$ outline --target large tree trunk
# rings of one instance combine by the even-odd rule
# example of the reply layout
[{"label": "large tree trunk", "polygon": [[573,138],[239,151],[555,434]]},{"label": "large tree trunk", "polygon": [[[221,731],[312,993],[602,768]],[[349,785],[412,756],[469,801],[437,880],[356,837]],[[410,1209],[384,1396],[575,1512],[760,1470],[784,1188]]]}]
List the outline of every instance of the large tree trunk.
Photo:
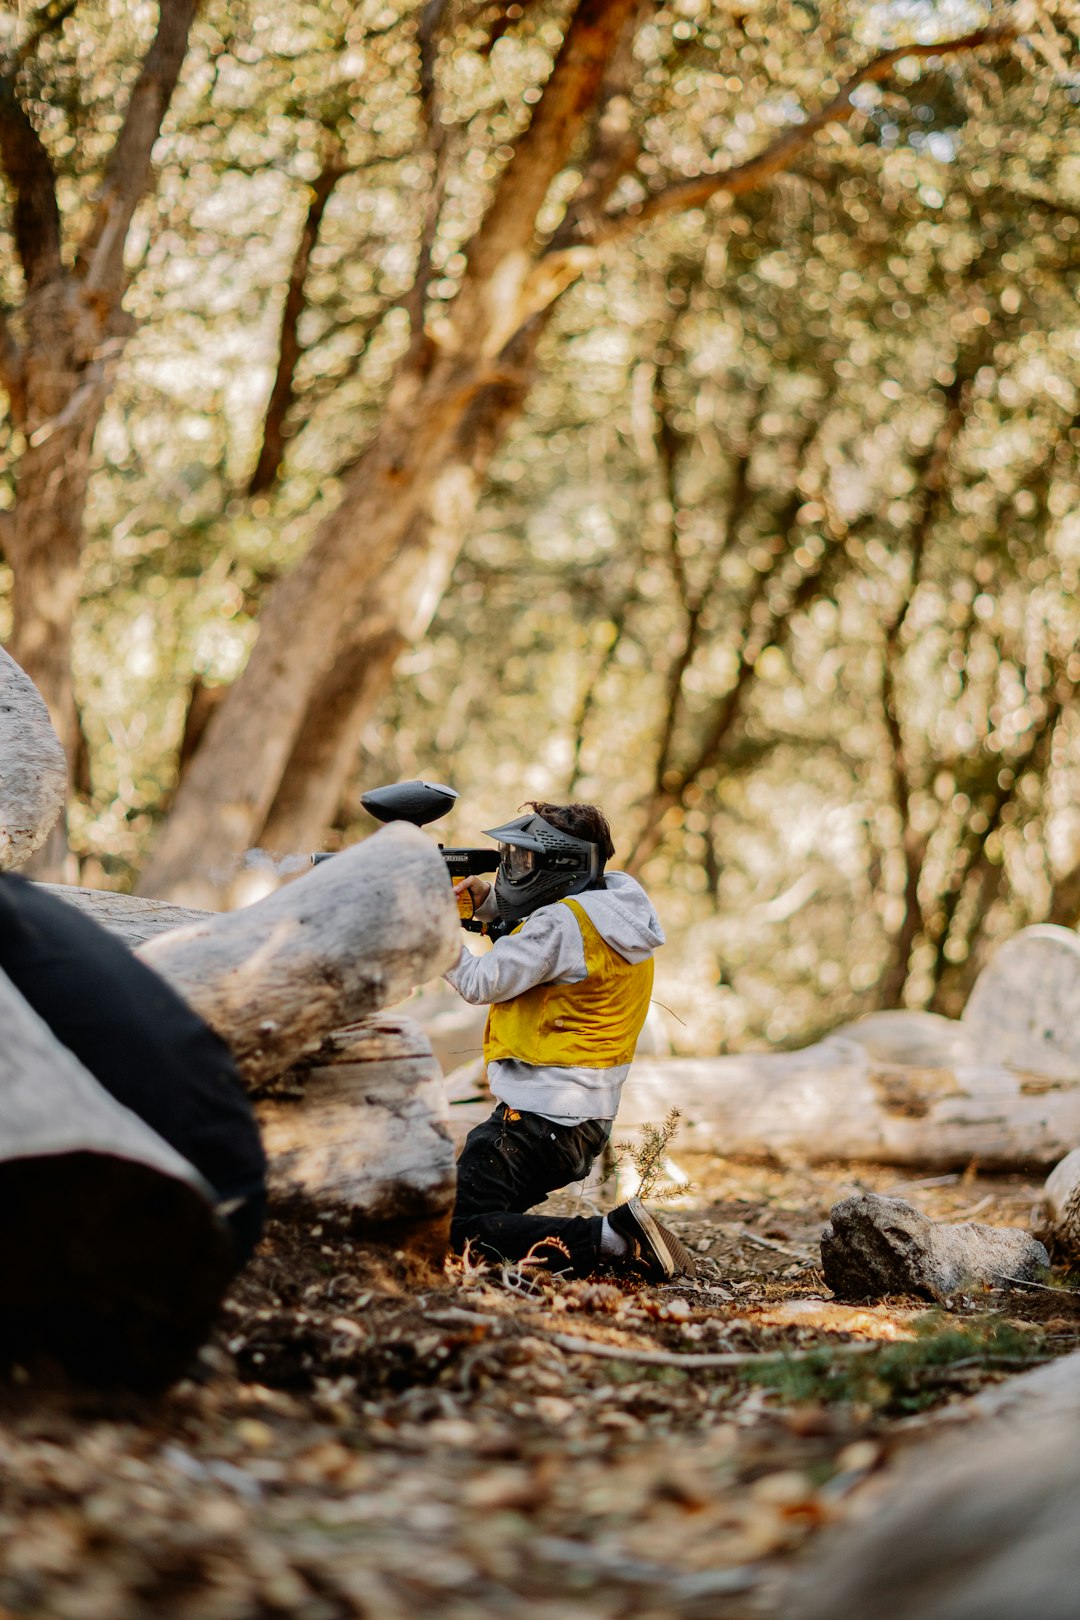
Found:
[{"label": "large tree trunk", "polygon": [[[64,249],[59,189],[51,157],[19,95],[13,74],[0,101],[0,164],[15,200],[12,221],[16,248],[27,289],[20,311],[0,323],[0,381],[7,395],[11,419],[26,444],[16,466],[16,503],[3,543],[13,574],[11,651],[45,699],[71,769],[78,743],[78,724],[71,675],[71,637],[80,584],[84,518],[92,443],[132,321],[121,306],[127,283],[123,252],[133,213],[152,183],[151,153],[183,63],[197,0],[161,0],[156,32],[132,88],[86,233],[75,246],[75,268]],[[65,875],[67,843],[61,827],[33,867],[39,875]],[[69,7],[40,12],[39,40],[65,20]]]},{"label": "large tree trunk", "polygon": [[358,758],[361,730],[389,686],[400,651],[423,636],[442,597],[472,521],[492,457],[521,412],[535,365],[536,347],[550,311],[535,318],[511,346],[505,359],[514,379],[484,388],[471,404],[458,431],[453,452],[437,476],[426,506],[414,521],[396,556],[373,584],[358,618],[348,622],[333,670],[313,694],[266,821],[256,835],[262,845],[277,852],[315,846],[338,809]]},{"label": "large tree trunk", "polygon": [[28,445],[17,465],[15,509],[5,547],[13,575],[11,652],[45,699],[68,760],[74,760],[78,730],[71,680],[71,632],[80,589],[82,534],[92,441],[115,369],[99,358],[108,338],[98,311],[76,282],[54,279],[28,297],[22,315],[25,323],[24,394],[14,414]]},{"label": "large tree trunk", "polygon": [[[486,216],[467,249],[468,271],[438,338],[419,332],[391,393],[379,432],[345,481],[340,506],[323,522],[305,559],[270,597],[250,660],[209,727],[203,744],[180,786],[169,819],[140,884],[141,892],[202,904],[213,903],[219,890],[205,873],[228,870],[264,828],[319,689],[352,639],[345,628],[374,619],[374,637],[383,648],[427,622],[447,577],[466,524],[426,527],[418,559],[405,546],[411,530],[450,493],[466,514],[475,500],[477,475],[460,454],[473,406],[484,391],[512,382],[514,339],[578,272],[537,272],[536,216],[595,110],[607,66],[636,8],[637,0],[579,0],[541,100],[497,186]],[[348,707],[343,725],[356,730],[359,704]],[[380,692],[384,681],[374,674],[368,690]]]}]

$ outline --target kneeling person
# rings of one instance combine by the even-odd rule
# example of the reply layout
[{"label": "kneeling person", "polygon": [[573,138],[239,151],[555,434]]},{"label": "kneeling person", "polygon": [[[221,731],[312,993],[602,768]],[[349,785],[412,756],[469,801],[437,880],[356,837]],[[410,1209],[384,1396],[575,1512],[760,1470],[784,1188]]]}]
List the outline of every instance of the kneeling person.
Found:
[{"label": "kneeling person", "polygon": [[654,951],[665,941],[661,925],[644,889],[629,874],[604,872],[614,852],[608,822],[596,805],[531,803],[531,812],[487,833],[499,841],[502,859],[493,885],[474,875],[455,886],[470,893],[481,921],[499,920],[513,930],[498,937],[489,953],[475,958],[465,949],[445,978],[467,1002],[491,1005],[483,1044],[488,1077],[497,1105],[490,1118],[470,1132],[458,1163],[458,1190],[451,1231],[454,1249],[472,1247],[501,1258],[520,1259],[531,1253],[551,1269],[582,1276],[607,1266],[628,1267],[656,1282],[693,1269],[688,1251],[634,1199],[605,1216],[549,1218],[525,1213],[559,1187],[584,1179],[607,1141],[651,996]]}]

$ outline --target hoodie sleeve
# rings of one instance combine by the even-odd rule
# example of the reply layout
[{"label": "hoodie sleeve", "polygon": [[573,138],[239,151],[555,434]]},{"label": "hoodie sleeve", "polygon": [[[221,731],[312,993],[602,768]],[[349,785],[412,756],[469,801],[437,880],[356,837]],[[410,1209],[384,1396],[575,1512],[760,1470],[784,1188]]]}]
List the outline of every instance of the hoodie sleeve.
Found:
[{"label": "hoodie sleeve", "polygon": [[457,964],[444,976],[465,1000],[473,1004],[485,1004],[506,1001],[539,984],[553,982],[574,983],[582,981],[587,975],[581,931],[570,908],[556,904],[542,908],[527,919],[519,931],[496,941],[489,953],[473,957],[464,946]]}]

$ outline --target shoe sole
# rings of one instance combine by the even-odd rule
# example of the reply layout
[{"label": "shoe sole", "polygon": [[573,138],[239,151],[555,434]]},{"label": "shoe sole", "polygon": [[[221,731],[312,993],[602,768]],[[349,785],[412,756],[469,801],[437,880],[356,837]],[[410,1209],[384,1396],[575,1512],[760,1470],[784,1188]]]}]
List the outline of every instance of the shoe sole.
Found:
[{"label": "shoe sole", "polygon": [[662,1230],[639,1199],[634,1198],[627,1204],[627,1209],[664,1274],[663,1281],[669,1281],[675,1276],[677,1269],[676,1262],[665,1240]]},{"label": "shoe sole", "polygon": [[696,1264],[690,1252],[676,1235],[662,1223],[654,1222],[662,1236],[666,1247],[674,1263],[676,1275],[694,1278],[697,1273]]}]

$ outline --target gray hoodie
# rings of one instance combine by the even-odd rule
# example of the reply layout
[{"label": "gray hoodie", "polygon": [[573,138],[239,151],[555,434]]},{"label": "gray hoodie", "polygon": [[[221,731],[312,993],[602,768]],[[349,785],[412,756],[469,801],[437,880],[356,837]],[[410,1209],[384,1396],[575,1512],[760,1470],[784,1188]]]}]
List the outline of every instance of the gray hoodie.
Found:
[{"label": "gray hoodie", "polygon": [[[557,903],[543,906],[529,916],[519,931],[497,940],[489,953],[475,957],[463,946],[458,963],[444,977],[472,1005],[504,1002],[542,983],[580,983],[588,977],[581,929],[570,907]],[[629,1064],[605,1069],[531,1065],[515,1059],[491,1062],[487,1076],[494,1097],[516,1109],[535,1113],[563,1124],[614,1118]],[[621,872],[606,873],[606,889],[586,891],[574,896],[606,943],[631,964],[647,960],[664,941],[664,932],[647,894],[635,879]],[[492,892],[477,913],[482,919],[495,914]]]}]

